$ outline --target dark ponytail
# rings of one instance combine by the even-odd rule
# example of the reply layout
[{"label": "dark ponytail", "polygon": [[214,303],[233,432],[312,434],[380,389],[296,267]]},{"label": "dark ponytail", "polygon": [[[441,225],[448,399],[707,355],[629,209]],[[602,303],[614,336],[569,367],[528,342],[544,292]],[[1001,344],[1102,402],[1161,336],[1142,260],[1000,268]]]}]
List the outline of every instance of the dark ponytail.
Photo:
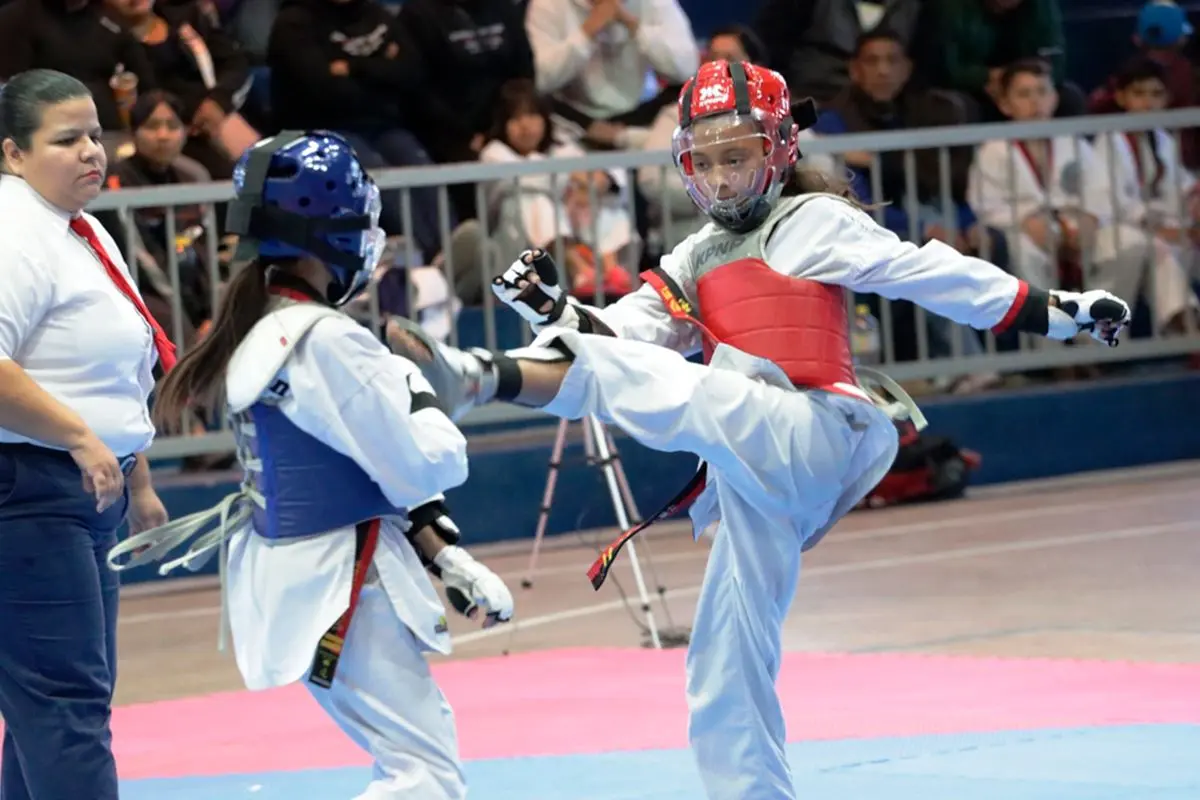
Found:
[{"label": "dark ponytail", "polygon": [[266,282],[266,273],[270,264],[256,259],[245,265],[231,280],[220,303],[211,329],[196,347],[188,351],[158,386],[154,406],[154,420],[157,427],[167,433],[179,432],[185,411],[193,410],[212,420],[221,413],[224,401],[225,373],[233,354],[251,329],[265,314],[269,297]]}]

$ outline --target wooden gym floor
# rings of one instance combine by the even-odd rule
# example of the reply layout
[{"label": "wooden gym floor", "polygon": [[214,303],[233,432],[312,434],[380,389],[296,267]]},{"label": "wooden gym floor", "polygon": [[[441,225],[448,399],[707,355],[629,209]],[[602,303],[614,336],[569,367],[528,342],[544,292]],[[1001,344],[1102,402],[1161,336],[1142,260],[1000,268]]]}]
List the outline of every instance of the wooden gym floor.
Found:
[{"label": "wooden gym floor", "polygon": [[[1196,589],[1200,566],[1200,461],[1159,467],[976,490],[962,501],[851,514],[807,559],[784,639],[788,650],[856,653],[895,652],[989,656],[1084,658],[1200,663],[1200,607]],[[596,552],[613,534],[612,529],[561,536],[546,543],[530,590],[522,588],[531,540],[473,549],[508,581],[517,598],[518,622],[486,632],[461,617],[451,619],[457,659],[568,646],[629,646],[641,643],[643,621],[626,550],[602,591],[593,592],[584,575]],[[230,653],[217,653],[218,594],[213,580],[180,580],[125,589],[119,632],[118,705],[243,688]],[[659,626],[689,624],[707,552],[706,542],[692,543],[685,522],[660,523],[639,539],[641,562],[650,588],[665,586],[670,622],[656,596],[652,611]],[[625,608],[617,583],[631,600]]]}]

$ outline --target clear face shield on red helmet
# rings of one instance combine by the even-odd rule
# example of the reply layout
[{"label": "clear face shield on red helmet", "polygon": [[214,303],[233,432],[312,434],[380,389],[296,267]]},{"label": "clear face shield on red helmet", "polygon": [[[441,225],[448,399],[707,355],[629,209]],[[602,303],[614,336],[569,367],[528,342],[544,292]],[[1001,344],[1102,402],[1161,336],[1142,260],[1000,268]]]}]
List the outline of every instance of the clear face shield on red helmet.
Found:
[{"label": "clear face shield on red helmet", "polygon": [[779,134],[780,121],[768,118],[760,112],[752,110],[748,113],[729,112],[695,119],[686,127],[677,128],[673,140],[674,157],[690,196],[698,208],[723,227],[736,231],[745,231],[760,223],[779,197],[789,172],[790,156],[788,147]]}]

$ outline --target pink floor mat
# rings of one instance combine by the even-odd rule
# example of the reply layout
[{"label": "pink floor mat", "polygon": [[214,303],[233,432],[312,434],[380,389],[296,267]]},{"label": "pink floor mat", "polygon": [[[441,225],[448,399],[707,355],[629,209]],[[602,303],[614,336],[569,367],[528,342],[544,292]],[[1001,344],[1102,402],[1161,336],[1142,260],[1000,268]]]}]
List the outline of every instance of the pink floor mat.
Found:
[{"label": "pink floor mat", "polygon": [[[895,655],[788,654],[779,680],[791,740],[829,739],[1143,723],[1200,723],[1200,666],[1096,661],[989,659]],[[571,649],[438,664],[434,671],[457,714],[463,758],[474,759],[686,747],[683,652],[628,649]],[[119,708],[115,714],[115,745],[123,778],[218,774],[358,765],[369,762],[323,715],[302,686],[257,693],[241,692]]]}]

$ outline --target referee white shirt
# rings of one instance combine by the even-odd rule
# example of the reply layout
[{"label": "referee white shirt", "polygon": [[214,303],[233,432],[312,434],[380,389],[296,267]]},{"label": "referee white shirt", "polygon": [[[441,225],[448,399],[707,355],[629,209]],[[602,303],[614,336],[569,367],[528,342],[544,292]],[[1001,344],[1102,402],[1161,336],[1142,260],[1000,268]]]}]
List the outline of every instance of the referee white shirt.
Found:
[{"label": "referee white shirt", "polygon": [[[69,229],[71,216],[48,203],[22,179],[11,175],[0,176],[0,359],[14,360],[40,387],[76,413],[119,459],[145,450],[152,442],[155,430],[149,415],[148,398],[155,384],[152,371],[156,356],[151,330],[134,305],[121,293],[87,243]],[[94,217],[83,212],[111,260],[134,286],[129,270],[114,240]],[[0,427],[0,443],[30,442],[48,447]]]}]

